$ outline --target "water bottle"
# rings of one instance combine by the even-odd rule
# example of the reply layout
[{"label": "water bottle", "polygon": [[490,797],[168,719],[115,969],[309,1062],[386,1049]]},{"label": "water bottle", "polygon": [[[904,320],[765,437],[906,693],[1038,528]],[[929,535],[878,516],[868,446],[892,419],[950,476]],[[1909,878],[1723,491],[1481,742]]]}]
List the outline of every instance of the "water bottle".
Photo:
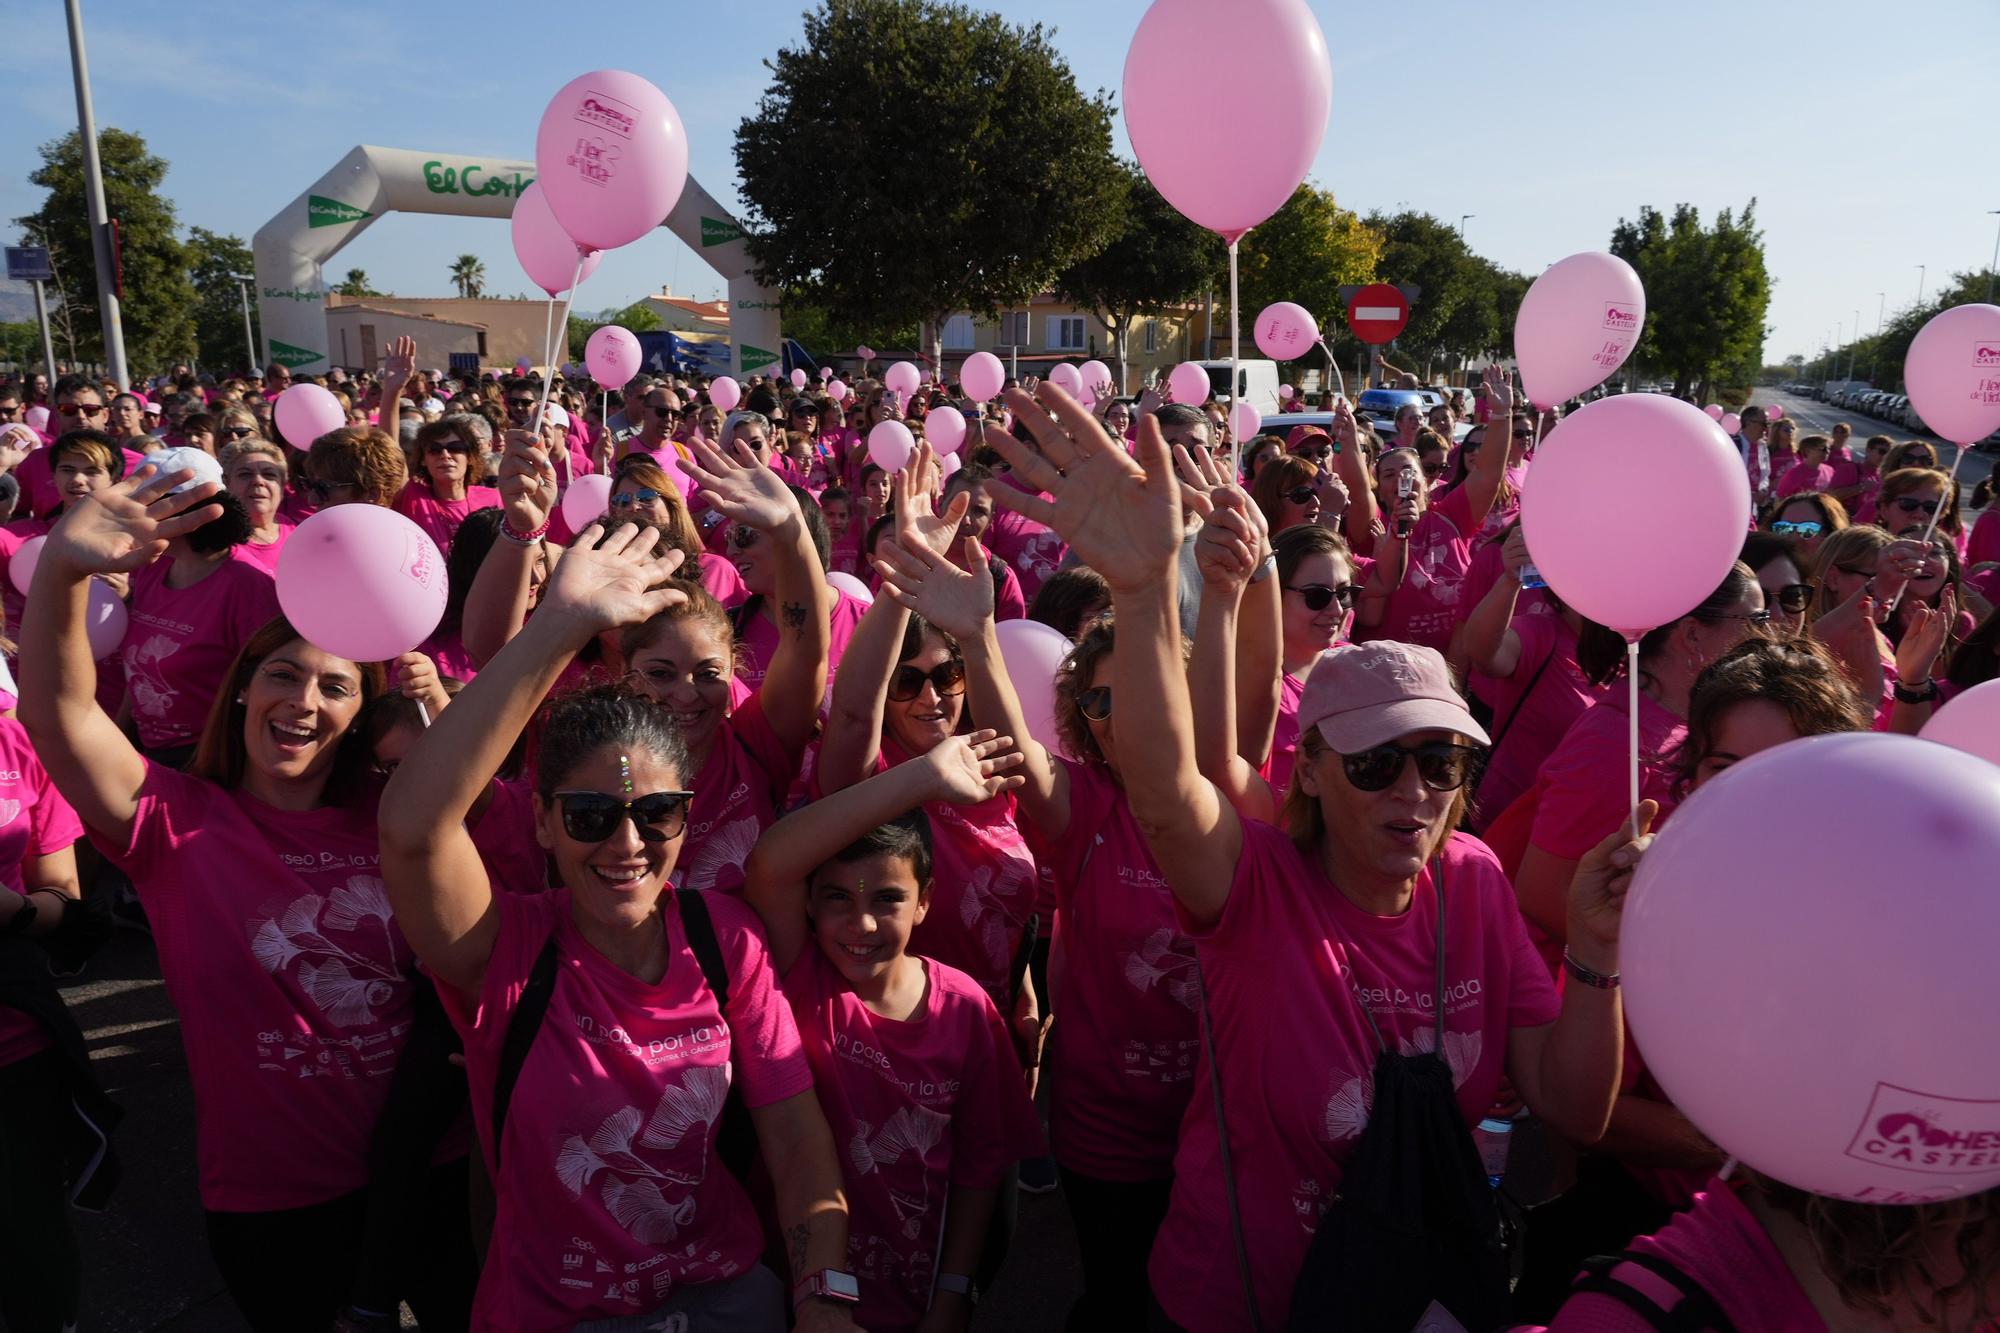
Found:
[{"label": "water bottle", "polygon": [[1513,1122],[1504,1118],[1488,1117],[1479,1122],[1473,1134],[1490,1186],[1497,1189],[1505,1173]]}]

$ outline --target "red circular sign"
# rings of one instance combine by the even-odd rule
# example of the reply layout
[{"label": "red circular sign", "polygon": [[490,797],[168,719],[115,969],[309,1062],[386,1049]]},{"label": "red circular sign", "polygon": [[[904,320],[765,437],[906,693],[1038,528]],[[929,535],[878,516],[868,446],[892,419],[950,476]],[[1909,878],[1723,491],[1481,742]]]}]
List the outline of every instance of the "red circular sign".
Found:
[{"label": "red circular sign", "polygon": [[1348,305],[1348,321],[1352,332],[1363,343],[1374,345],[1386,344],[1399,335],[1407,325],[1409,314],[1409,303],[1396,287],[1381,282],[1361,287]]}]

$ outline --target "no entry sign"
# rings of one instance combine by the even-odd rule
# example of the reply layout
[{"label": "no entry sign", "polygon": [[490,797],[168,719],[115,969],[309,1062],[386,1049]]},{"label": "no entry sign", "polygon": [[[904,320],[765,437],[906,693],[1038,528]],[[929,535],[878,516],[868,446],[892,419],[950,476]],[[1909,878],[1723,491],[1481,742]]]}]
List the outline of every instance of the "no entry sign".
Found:
[{"label": "no entry sign", "polygon": [[1350,329],[1359,340],[1370,345],[1385,345],[1399,335],[1407,325],[1409,314],[1409,302],[1398,288],[1384,283],[1362,286],[1350,299],[1347,312]]}]

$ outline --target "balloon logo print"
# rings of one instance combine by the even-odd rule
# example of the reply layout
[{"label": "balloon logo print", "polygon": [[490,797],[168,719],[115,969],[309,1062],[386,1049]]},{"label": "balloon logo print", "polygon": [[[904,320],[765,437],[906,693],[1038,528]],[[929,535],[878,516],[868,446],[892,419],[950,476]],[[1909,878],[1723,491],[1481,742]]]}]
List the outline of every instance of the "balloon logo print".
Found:
[{"label": "balloon logo print", "polygon": [[629,140],[638,117],[635,109],[620,101],[593,90],[586,95],[575,115],[577,120],[587,125],[612,131]]},{"label": "balloon logo print", "polygon": [[1604,328],[1624,332],[1636,332],[1641,318],[1637,311],[1627,308],[1626,303],[1614,301],[1606,303],[1605,309]]},{"label": "balloon logo print", "polygon": [[574,150],[565,158],[565,164],[572,167],[580,181],[601,187],[609,184],[614,174],[619,151],[615,145],[607,145],[600,139],[579,137]]}]

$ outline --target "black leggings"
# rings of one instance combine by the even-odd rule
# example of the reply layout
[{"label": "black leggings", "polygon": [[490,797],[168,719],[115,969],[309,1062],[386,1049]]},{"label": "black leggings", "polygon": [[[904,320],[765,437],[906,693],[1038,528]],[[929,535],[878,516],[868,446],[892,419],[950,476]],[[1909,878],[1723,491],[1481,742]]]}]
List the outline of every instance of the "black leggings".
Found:
[{"label": "black leggings", "polygon": [[[205,1212],[212,1255],[231,1296],[252,1328],[260,1333],[319,1333],[347,1306],[361,1258],[368,1192],[359,1190],[324,1203],[296,1209],[249,1213]],[[409,1201],[409,1234],[423,1239],[403,1254],[397,1294],[410,1305],[426,1333],[449,1333],[467,1328],[477,1275],[467,1213],[467,1162],[461,1159],[429,1170]]]},{"label": "black leggings", "polygon": [[1070,1311],[1066,1327],[1073,1331],[1143,1327],[1150,1295],[1146,1268],[1153,1242],[1167,1212],[1172,1179],[1137,1182],[1104,1182],[1061,1167],[1062,1186],[1080,1251],[1084,1291]]},{"label": "black leggings", "polygon": [[80,1291],[79,1247],[68,1220],[63,1156],[52,1144],[72,1114],[64,1083],[62,1054],[52,1048],[0,1068],[0,1320],[11,1333],[57,1333],[76,1320]]}]

